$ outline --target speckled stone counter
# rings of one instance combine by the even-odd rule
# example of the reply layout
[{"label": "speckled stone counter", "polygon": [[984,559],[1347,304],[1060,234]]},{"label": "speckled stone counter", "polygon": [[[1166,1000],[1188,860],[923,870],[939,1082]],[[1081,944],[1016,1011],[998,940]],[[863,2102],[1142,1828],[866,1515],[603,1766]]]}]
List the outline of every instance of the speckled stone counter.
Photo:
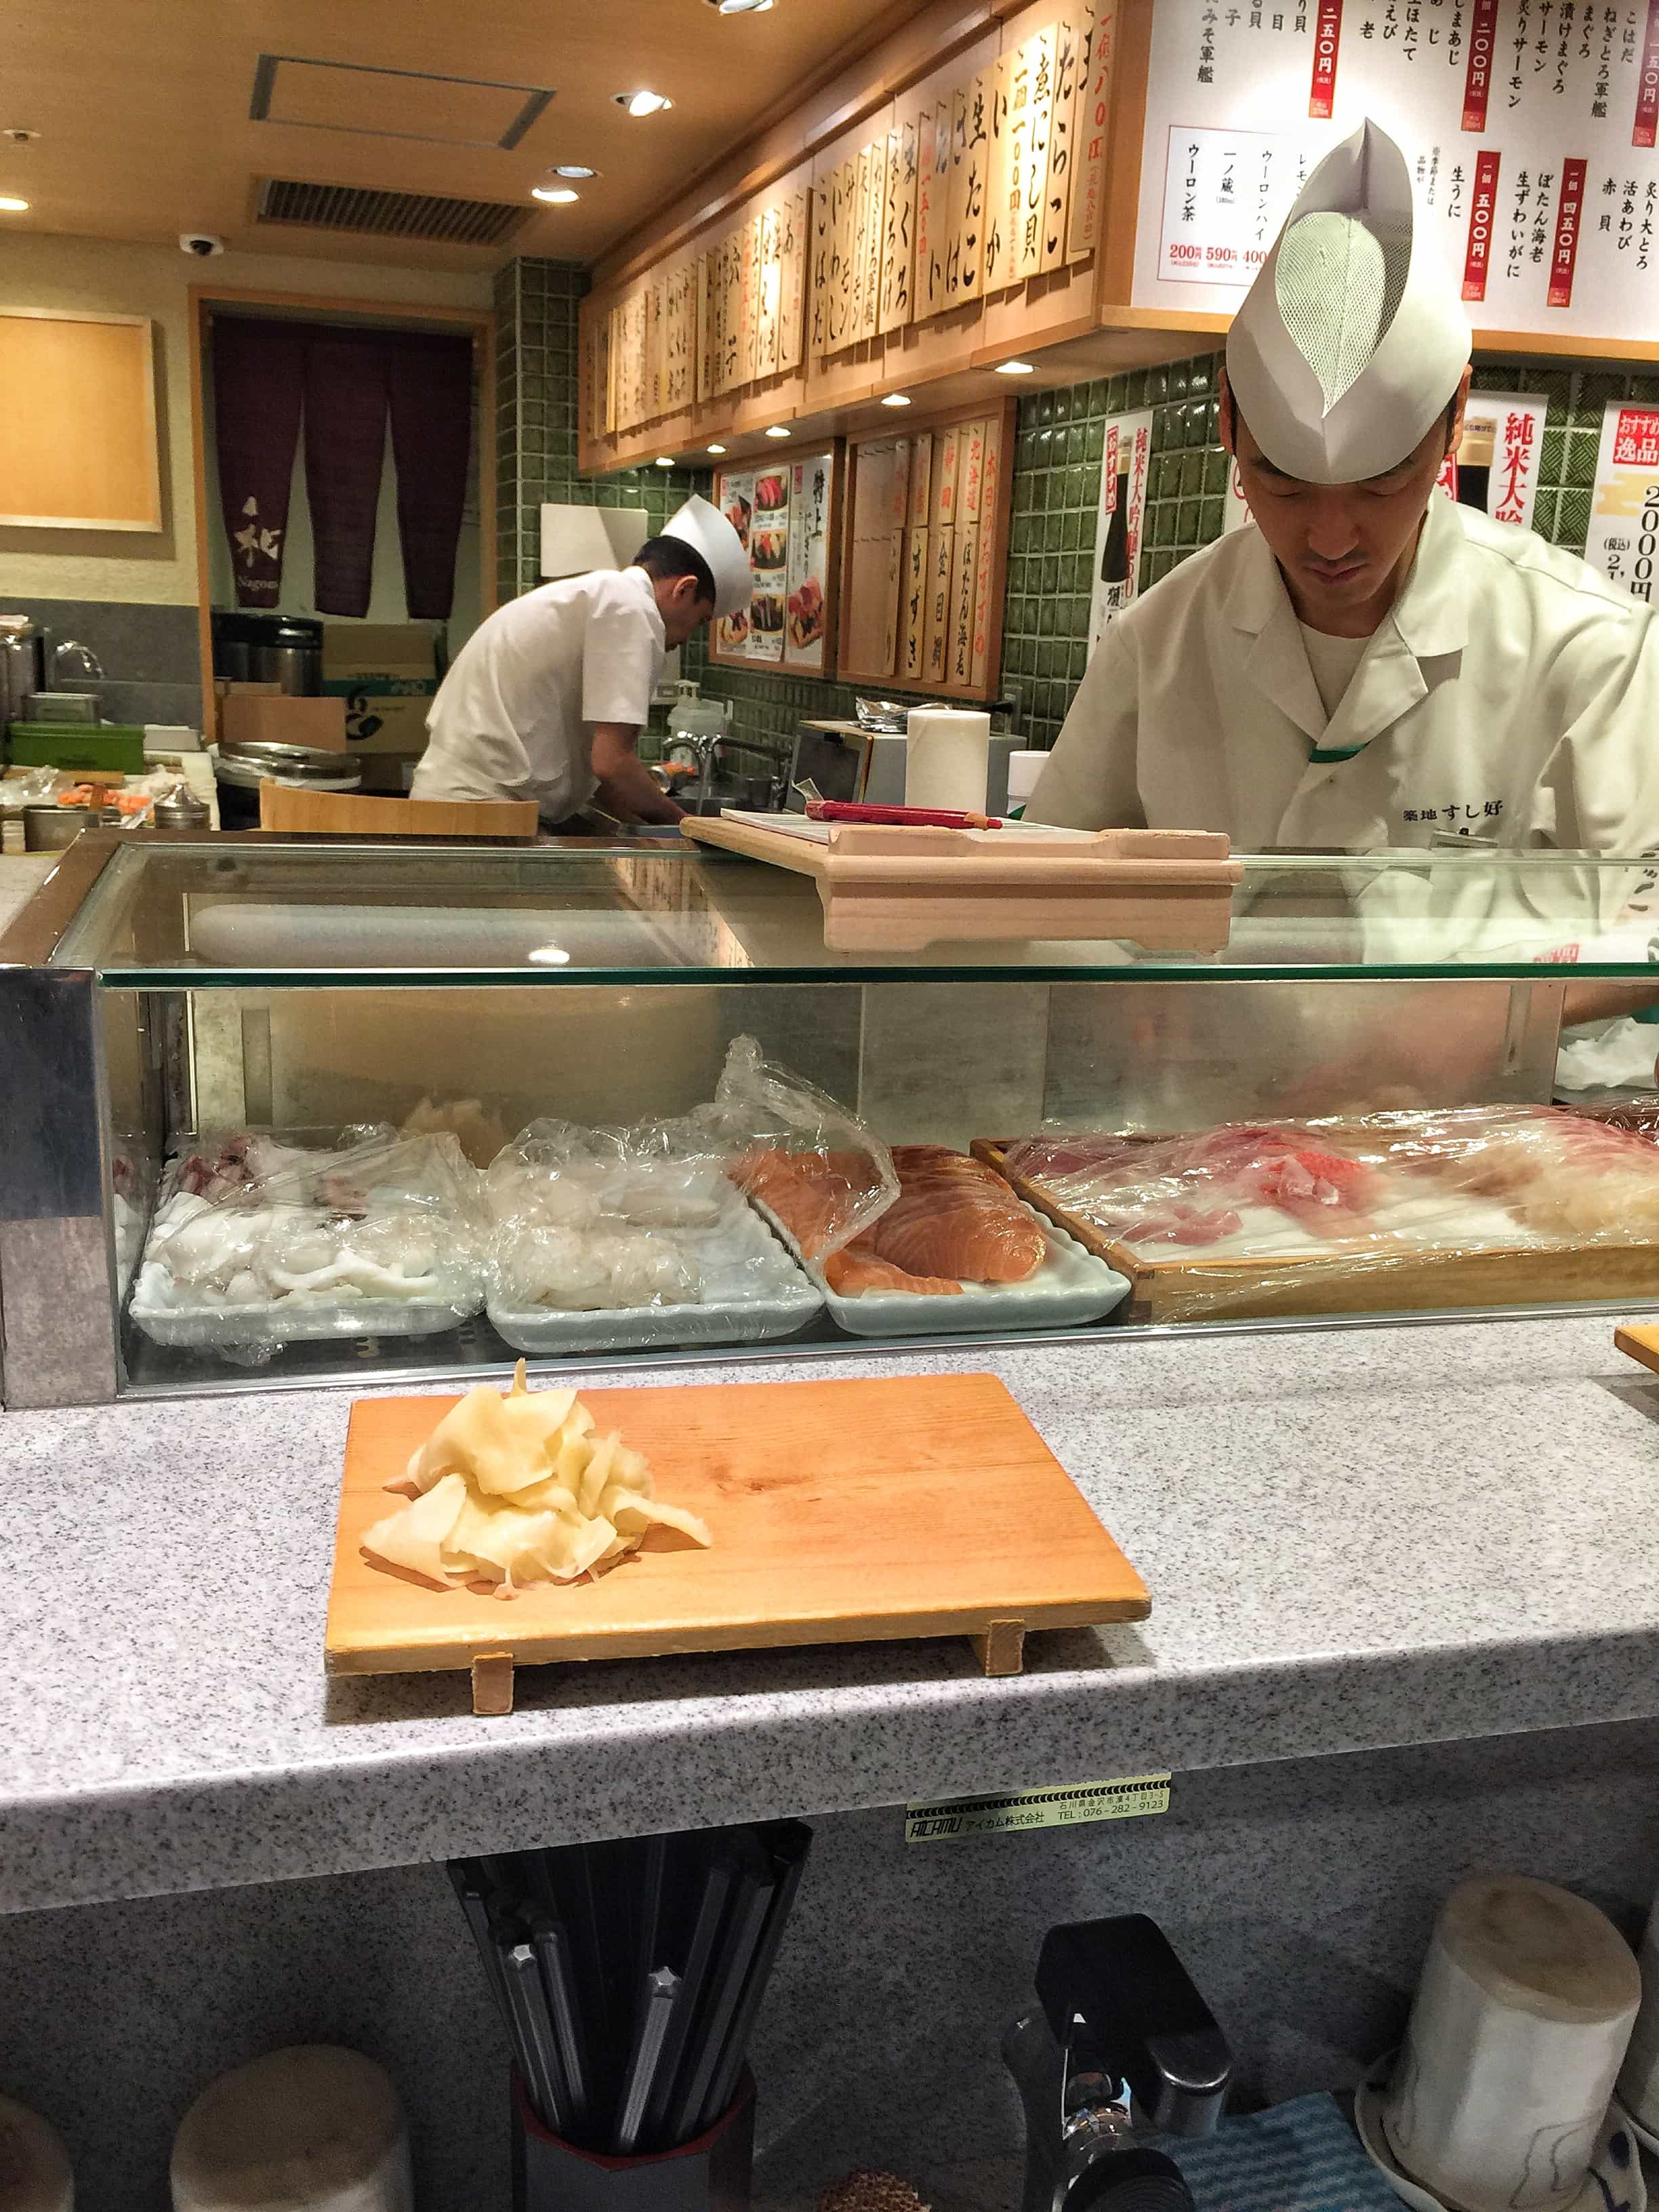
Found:
[{"label": "speckled stone counter", "polygon": [[[1155,1609],[1142,1626],[1033,1638],[1024,1677],[986,1681],[961,1643],[909,1644],[521,1671],[517,1711],[475,1718],[462,1675],[325,1681],[321,1662],[326,1587],[349,1394],[298,1391],[0,1416],[0,1540],[12,1565],[0,1599],[0,1907],[10,1910],[391,1866],[466,1852],[1160,1767],[1196,1769],[1659,1714],[1659,1383],[1615,1353],[1602,1319],[1169,1340],[963,1355],[954,1364],[1000,1372],[1145,1575]],[[932,1371],[951,1362],[939,1355],[865,1364],[869,1371]],[[738,1379],[789,1376],[787,1358]]]}]

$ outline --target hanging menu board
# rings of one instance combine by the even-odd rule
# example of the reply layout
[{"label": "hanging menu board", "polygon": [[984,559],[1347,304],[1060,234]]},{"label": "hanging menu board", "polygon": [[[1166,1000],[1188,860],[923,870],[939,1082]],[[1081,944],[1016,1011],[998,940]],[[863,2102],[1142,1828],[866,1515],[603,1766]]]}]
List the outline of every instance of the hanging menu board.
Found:
[{"label": "hanging menu board", "polygon": [[1291,0],[1281,7],[1215,0],[1161,0],[1154,11],[1132,304],[1144,309],[1231,313],[1267,255],[1305,176],[1323,154],[1370,117],[1391,132],[1407,156],[1431,229],[1476,327],[1519,335],[1651,340],[1659,313],[1659,7],[1603,0]]},{"label": "hanging menu board", "polygon": [[830,447],[819,453],[772,467],[716,471],[715,502],[739,532],[750,556],[753,587],[747,611],[715,625],[710,641],[711,657],[726,664],[763,665],[811,674],[829,674],[832,659],[829,641],[834,609],[830,584],[831,550],[837,525],[839,448]]}]

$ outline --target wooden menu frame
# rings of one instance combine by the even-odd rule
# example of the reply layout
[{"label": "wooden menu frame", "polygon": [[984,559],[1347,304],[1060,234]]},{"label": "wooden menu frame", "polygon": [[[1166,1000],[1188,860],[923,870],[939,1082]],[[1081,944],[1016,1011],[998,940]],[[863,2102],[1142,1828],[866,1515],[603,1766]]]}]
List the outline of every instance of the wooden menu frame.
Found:
[{"label": "wooden menu frame", "polygon": [[[845,440],[828,437],[814,440],[803,449],[808,460],[828,453],[830,465],[823,591],[823,651],[819,662],[813,665],[792,647],[787,607],[783,650],[780,659],[763,659],[720,644],[719,623],[709,625],[706,656],[712,664],[761,675],[785,675],[830,681],[837,678],[837,646],[841,633],[840,582],[842,562],[842,532],[846,499],[847,456]],[[728,462],[714,471],[714,502],[725,513],[727,480],[780,472],[800,464],[803,452],[791,449],[775,457],[764,452],[741,462]]]},{"label": "wooden menu frame", "polygon": [[[951,701],[984,703],[1000,696],[1004,600],[1012,507],[1012,480],[1018,402],[1011,396],[977,404],[965,404],[848,438],[842,550],[840,681]],[[947,442],[955,449],[954,434],[980,424],[996,440],[994,481],[976,522],[980,533],[990,532],[988,554],[980,552],[976,586],[982,641],[974,657],[983,671],[963,680],[945,667],[930,673],[924,654],[920,665],[906,665],[905,567],[919,534],[939,551],[932,507],[939,489],[930,477],[925,511],[914,476],[908,491],[899,580],[900,607],[894,637],[893,665],[885,668],[885,608],[875,617],[871,608],[885,596],[870,585],[868,537],[860,538],[860,453],[904,440],[928,438],[941,467]],[[871,650],[878,621],[884,630],[883,643]],[[857,580],[853,573],[855,559],[866,564]]]},{"label": "wooden menu frame", "polygon": [[0,386],[9,393],[0,432],[0,526],[70,531],[160,533],[164,527],[157,417],[153,323],[146,315],[7,306],[0,308]]}]

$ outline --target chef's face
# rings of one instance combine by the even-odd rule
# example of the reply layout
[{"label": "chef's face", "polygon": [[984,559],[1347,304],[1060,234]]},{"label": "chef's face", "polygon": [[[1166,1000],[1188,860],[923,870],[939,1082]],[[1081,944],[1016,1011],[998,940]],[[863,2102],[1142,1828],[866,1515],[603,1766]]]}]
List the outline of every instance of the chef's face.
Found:
[{"label": "chef's face", "polygon": [[664,625],[667,648],[672,650],[684,644],[699,627],[711,620],[714,611],[713,600],[700,595],[697,580],[689,574],[672,579],[653,580],[654,596]]},{"label": "chef's face", "polygon": [[1223,379],[1221,421],[1224,441],[1238,462],[1241,486],[1255,520],[1280,566],[1297,617],[1312,629],[1339,635],[1367,635],[1387,616],[1410,567],[1421,524],[1443,462],[1459,439],[1471,372],[1466,368],[1455,398],[1417,448],[1392,470],[1362,482],[1330,485],[1302,481],[1279,470],[1263,453],[1245,421],[1237,413]]}]

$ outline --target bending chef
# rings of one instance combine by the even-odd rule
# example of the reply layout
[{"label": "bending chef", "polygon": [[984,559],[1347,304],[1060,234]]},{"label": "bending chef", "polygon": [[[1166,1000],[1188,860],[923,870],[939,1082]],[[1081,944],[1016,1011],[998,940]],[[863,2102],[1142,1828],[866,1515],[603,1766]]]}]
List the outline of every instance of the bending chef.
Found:
[{"label": "bending chef", "polygon": [[622,819],[673,823],[684,811],[654,781],[635,749],[668,649],[683,645],[702,623],[747,607],[752,586],[749,561],[735,528],[708,501],[694,495],[622,571],[598,571],[540,586],[497,609],[466,641],[440,688],[428,719],[428,743],[410,785],[413,798],[453,799],[536,799],[544,821],[555,825],[579,813],[596,794]]},{"label": "bending chef", "polygon": [[1659,777],[1649,765],[1659,723],[1659,642],[1648,609],[1566,552],[1435,493],[1443,459],[1456,449],[1470,379],[1470,334],[1459,298],[1416,211],[1406,159],[1387,134],[1369,122],[1316,167],[1229,331],[1219,420],[1255,521],[1188,559],[1108,627],[1026,811],[1026,819],[1078,827],[1135,826],[1225,830],[1236,849],[1431,847],[1450,831],[1499,844],[1640,854],[1659,850]]}]

